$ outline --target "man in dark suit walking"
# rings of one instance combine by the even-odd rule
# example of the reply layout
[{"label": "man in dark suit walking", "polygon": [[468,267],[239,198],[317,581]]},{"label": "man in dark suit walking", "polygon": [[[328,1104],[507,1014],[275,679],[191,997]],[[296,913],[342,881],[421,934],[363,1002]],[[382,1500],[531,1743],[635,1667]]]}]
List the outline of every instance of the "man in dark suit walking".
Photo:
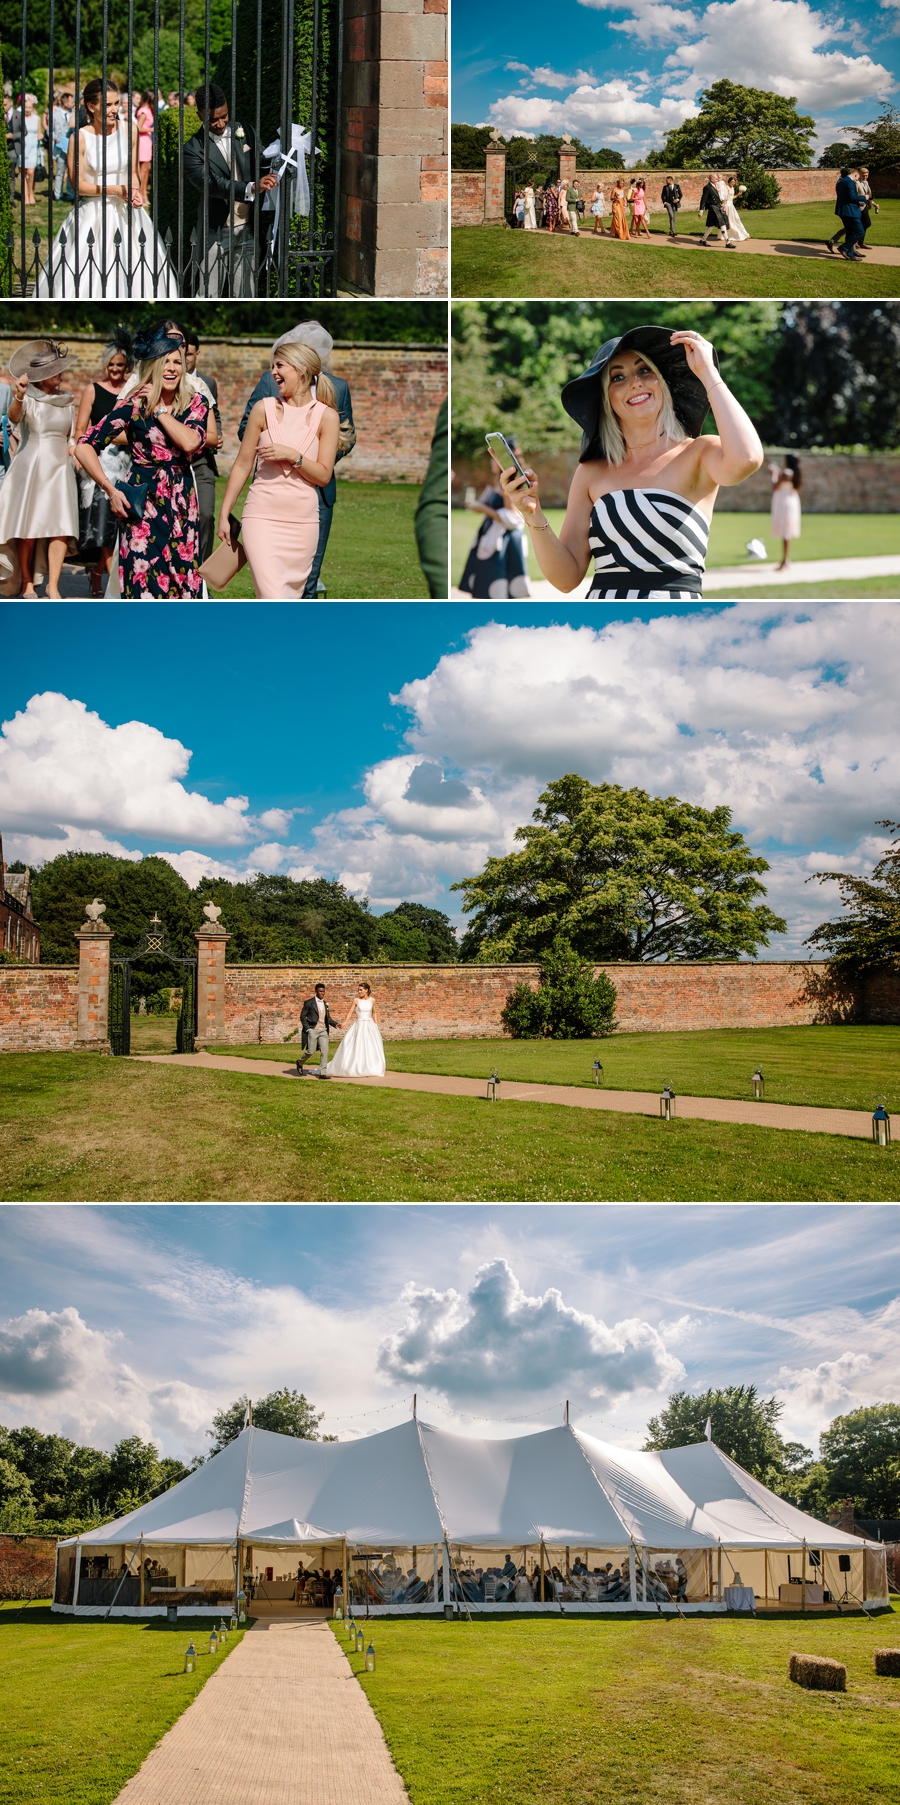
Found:
[{"label": "man in dark suit walking", "polygon": [[836,190],[835,214],[841,218],[844,244],[839,246],[837,241],[842,235],[841,230],[826,242],[829,251],[834,252],[836,248],[840,255],[851,261],[865,261],[859,255],[855,247],[861,242],[864,236],[861,213],[860,197],[857,185],[857,172],[848,168],[841,168]]},{"label": "man in dark suit walking", "polygon": [[306,1050],[296,1062],[298,1075],[305,1076],[304,1063],[318,1051],[320,1057],[320,1064],[317,1076],[322,1079],[328,1078],[329,1031],[334,1027],[340,1028],[342,1024],[331,1017],[325,997],[325,986],[321,983],[315,986],[315,995],[304,1002],[301,1012],[301,1024]]},{"label": "man in dark suit walking", "polygon": [[[328,484],[317,487],[319,518],[319,533],[316,551],[304,591],[304,599],[316,599],[320,585],[320,573],[331,529],[337,492],[336,479],[333,474]],[[308,344],[317,354],[325,368],[333,348],[333,337],[315,320],[305,322],[282,335],[272,346],[273,353],[282,343],[297,342]],[[347,382],[329,370],[328,374],[335,391],[335,398],[344,434],[349,440],[344,449],[337,449],[336,462],[351,452],[356,441],[350,391]],[[278,397],[279,391],[270,370],[263,374],[250,396],[238,429],[238,437],[242,440],[253,405],[265,397]]]},{"label": "man in dark suit walking", "polygon": [[730,237],[722,189],[717,174],[711,174],[707,179],[701,196],[698,213],[706,212],[706,229],[701,241],[702,246],[707,247],[711,232],[717,230],[724,236],[726,249],[736,247]]},{"label": "man in dark suit walking", "polygon": [[682,202],[682,190],[679,184],[668,177],[661,192],[661,200],[669,218],[669,237],[675,237],[677,212]]},{"label": "man in dark suit walking", "polygon": [[[253,253],[256,151],[253,129],[238,122],[231,123],[225,92],[212,83],[197,90],[196,105],[202,123],[199,131],[183,145],[183,166],[186,179],[199,191],[201,198],[193,241],[197,274],[195,293],[206,296],[246,297],[256,294],[256,272]],[[260,194],[277,186],[276,176],[267,173],[258,180]]]}]

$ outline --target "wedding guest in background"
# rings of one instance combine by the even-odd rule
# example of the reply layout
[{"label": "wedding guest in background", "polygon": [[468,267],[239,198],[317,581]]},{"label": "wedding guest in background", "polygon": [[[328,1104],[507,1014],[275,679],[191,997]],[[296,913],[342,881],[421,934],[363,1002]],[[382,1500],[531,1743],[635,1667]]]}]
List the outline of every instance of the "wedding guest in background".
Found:
[{"label": "wedding guest in background", "polygon": [[64,346],[49,338],[31,341],[15,351],[8,364],[14,394],[7,413],[10,423],[22,425],[21,444],[0,487],[0,563],[6,576],[2,592],[36,600],[35,576],[38,545],[45,541],[48,576],[47,598],[60,600],[59,581],[67,549],[75,550],[78,536],[78,488],[69,448],[75,418],[74,393],[61,387],[61,378],[74,361]]},{"label": "wedding guest in background", "polygon": [[523,198],[525,204],[524,211],[524,229],[529,230],[535,230],[537,224],[535,210],[535,191],[530,181],[525,186]]},{"label": "wedding guest in background", "polygon": [[[827,248],[832,252],[837,249],[839,255],[850,261],[860,261],[858,249],[863,237],[860,196],[857,184],[859,171],[842,166],[836,186],[836,199],[834,212],[842,220],[842,227],[827,242]],[[843,235],[844,241],[842,246],[838,242]]]},{"label": "wedding guest in background", "polygon": [[[83,469],[79,477],[79,553],[84,559],[93,561],[93,568],[88,572],[92,597],[103,595],[103,577],[108,576],[118,533],[118,519],[111,507],[108,493]],[[86,384],[81,396],[75,430],[76,439],[82,438],[92,426],[98,425],[117,404],[133,367],[132,341],[125,327],[116,326],[105,348],[103,375]],[[128,479],[131,469],[131,454],[128,448],[111,442],[98,454],[101,467],[111,484]]]},{"label": "wedding guest in background", "polygon": [[543,211],[543,224],[549,233],[553,233],[560,219],[560,192],[555,180],[551,179],[545,186],[544,190]]},{"label": "wedding guest in background", "polygon": [[428,469],[421,490],[415,517],[415,529],[420,561],[432,599],[446,598],[448,594],[447,528],[449,499],[448,484],[449,450],[448,443],[448,401],[445,397],[438,412]]},{"label": "wedding guest in background", "polygon": [[197,490],[200,515],[201,563],[212,554],[215,538],[217,461],[215,451],[221,449],[223,436],[216,378],[211,375],[202,376],[197,368],[200,345],[199,336],[193,330],[185,330],[184,335],[185,369],[192,387],[203,395],[209,402],[216,430],[216,446],[211,445],[208,440],[201,456],[192,467]]},{"label": "wedding guest in background", "polygon": [[626,191],[623,179],[618,178],[611,192],[611,235],[621,240],[626,240],[630,237],[626,213]]},{"label": "wedding guest in background", "polygon": [[674,238],[677,234],[676,229],[677,213],[681,205],[683,196],[681,186],[670,178],[666,179],[661,192],[661,201],[669,219],[669,237]]},{"label": "wedding guest in background", "polygon": [[782,541],[783,555],[778,570],[784,570],[790,566],[790,543],[801,536],[802,513],[800,498],[802,479],[799,457],[794,454],[787,454],[784,469],[773,460],[769,465],[772,487],[771,510],[771,529],[773,537]]},{"label": "wedding guest in background", "polygon": [[606,206],[604,191],[598,182],[593,192],[590,204],[590,210],[594,221],[593,230],[593,235],[604,235],[603,219],[605,214]]},{"label": "wedding guest in background", "polygon": [[647,219],[647,207],[645,183],[642,179],[637,179],[634,188],[632,210],[633,234],[635,238],[639,237],[642,230],[649,237],[651,236]]},{"label": "wedding guest in background", "polygon": [[[310,345],[317,353],[334,392],[335,402],[341,421],[341,433],[335,462],[339,461],[351,452],[356,442],[356,432],[353,419],[351,395],[347,382],[328,367],[333,347],[333,338],[319,322],[312,320],[301,324],[281,336],[273,345],[273,354],[281,345],[296,342]],[[304,591],[304,599],[313,599],[326,591],[320,575],[332,525],[337,494],[336,480],[334,475],[328,484],[318,487],[319,533],[315,554]],[[279,391],[270,370],[265,372],[251,394],[238,429],[238,436],[242,441],[253,405],[266,397],[277,398]]]},{"label": "wedding guest in background", "polygon": [[54,198],[61,201],[67,182],[67,163],[69,139],[73,121],[73,93],[63,88],[48,118],[48,135],[51,143],[54,174]]},{"label": "wedding guest in background", "polygon": [[[501,466],[487,446],[492,479],[477,499],[466,501],[466,508],[483,516],[460,581],[460,589],[476,598],[505,599],[530,595],[527,567],[527,554],[522,520],[516,509],[507,507],[498,482]],[[517,440],[507,433],[507,441],[519,456]]]},{"label": "wedding guest in background", "polygon": [[155,129],[155,117],[152,92],[146,91],[139,95],[135,115],[138,128],[138,161],[140,186],[145,206],[149,204],[149,184],[153,150],[153,137]]}]

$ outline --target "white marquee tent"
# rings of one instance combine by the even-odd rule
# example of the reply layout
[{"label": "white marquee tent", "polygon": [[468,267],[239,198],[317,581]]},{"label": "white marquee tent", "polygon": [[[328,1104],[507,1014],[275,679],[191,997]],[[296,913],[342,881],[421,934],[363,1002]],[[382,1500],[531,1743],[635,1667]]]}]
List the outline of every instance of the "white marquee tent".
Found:
[{"label": "white marquee tent", "polygon": [[888,1601],[884,1549],[808,1516],[760,1484],[711,1442],[660,1452],[636,1452],[605,1443],[567,1425],[512,1439],[484,1440],[456,1436],[414,1419],[379,1434],[349,1442],[311,1442],[250,1427],[219,1453],[158,1498],[117,1520],[59,1544],[54,1609],[139,1614],[175,1603],[216,1613],[242,1589],[256,1608],[291,1611],[330,1602],[337,1584],[345,1598],[372,1611],[508,1610],[721,1610],[742,1601],[812,1607],[832,1600],[875,1607]]}]

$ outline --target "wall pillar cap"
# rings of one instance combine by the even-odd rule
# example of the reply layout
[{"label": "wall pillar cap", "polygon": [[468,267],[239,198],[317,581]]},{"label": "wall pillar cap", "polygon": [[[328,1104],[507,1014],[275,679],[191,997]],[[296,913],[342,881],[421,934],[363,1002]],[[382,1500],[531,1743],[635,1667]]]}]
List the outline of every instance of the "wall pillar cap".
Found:
[{"label": "wall pillar cap", "polygon": [[194,937],[198,940],[220,942],[224,943],[233,936],[223,927],[217,925],[207,924],[193,931]]},{"label": "wall pillar cap", "polygon": [[106,926],[99,922],[86,922],[73,936],[77,941],[86,940],[111,940],[114,936],[114,930]]}]

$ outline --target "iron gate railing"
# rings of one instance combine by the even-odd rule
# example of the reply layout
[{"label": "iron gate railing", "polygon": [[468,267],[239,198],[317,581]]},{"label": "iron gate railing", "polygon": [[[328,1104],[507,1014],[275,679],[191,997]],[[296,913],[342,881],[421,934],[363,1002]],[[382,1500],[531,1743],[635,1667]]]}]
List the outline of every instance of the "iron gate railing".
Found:
[{"label": "iron gate railing", "polygon": [[[213,0],[203,0],[202,77],[193,90],[185,75],[187,0],[115,0],[70,0],[65,8],[50,0],[48,24],[31,33],[28,13],[37,14],[40,0],[23,0],[20,70],[8,69],[14,93],[13,144],[20,146],[19,203],[0,263],[0,293],[13,297],[146,299],[185,296],[314,298],[336,294],[340,189],[340,135],[344,0],[230,0],[230,40],[213,47]],[[131,145],[136,111],[134,104],[136,15],[152,31],[154,114],[149,208],[133,205],[134,182],[126,182],[126,197],[85,211],[93,197],[82,196],[78,132],[89,118],[80,100],[88,75],[101,81],[103,110],[116,87],[123,87],[120,117]],[[184,173],[183,147],[202,124],[184,97],[213,83],[224,91],[231,128],[249,128],[254,142],[248,149],[256,199],[244,230],[217,233],[209,224],[211,135],[202,137],[202,185],[193,186]],[[24,161],[24,98],[32,66],[47,70],[47,230],[29,229],[21,165]],[[75,155],[69,200],[54,199],[53,94],[63,70],[73,70]],[[179,34],[178,105],[160,112],[160,32],[168,22]],[[105,193],[112,144],[105,134],[99,140],[99,185]],[[233,157],[227,187],[228,217],[235,219],[235,178]],[[260,179],[269,173],[280,178],[271,196],[260,196]]]},{"label": "iron gate railing", "polygon": [[108,997],[108,1035],[113,1056],[129,1056],[131,1040],[131,972],[134,965],[162,961],[181,970],[182,1002],[176,1025],[176,1052],[193,1053],[197,1027],[197,959],[183,958],[171,950],[165,930],[155,914],[133,954],[112,958],[110,962]]},{"label": "iron gate railing", "polygon": [[508,219],[512,219],[516,193],[529,183],[534,188],[543,188],[548,181],[558,179],[558,168],[555,163],[545,166],[530,161],[521,166],[506,166],[505,210]]}]

